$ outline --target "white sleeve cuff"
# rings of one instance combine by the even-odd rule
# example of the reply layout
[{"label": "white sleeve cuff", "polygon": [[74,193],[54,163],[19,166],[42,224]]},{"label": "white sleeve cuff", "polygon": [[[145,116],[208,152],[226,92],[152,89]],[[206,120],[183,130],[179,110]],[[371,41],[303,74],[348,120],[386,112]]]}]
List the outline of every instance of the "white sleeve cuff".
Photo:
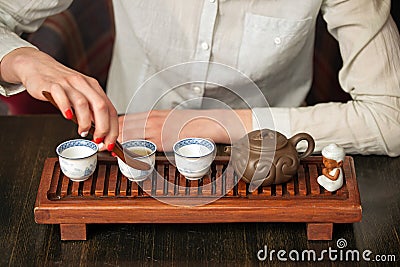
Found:
[{"label": "white sleeve cuff", "polygon": [[[3,58],[7,54],[16,49],[22,47],[27,47],[38,48],[23,39],[13,32],[11,32],[0,26],[0,63]],[[0,95],[7,96],[11,95],[16,94],[25,90],[25,87],[20,84],[11,84],[0,80]]]},{"label": "white sleeve cuff", "polygon": [[25,87],[21,84],[13,84],[0,81],[0,94],[4,96],[10,96],[21,92],[25,90]]},{"label": "white sleeve cuff", "polygon": [[283,134],[288,138],[292,136],[291,128],[290,123],[290,119],[289,108],[270,108],[264,107],[266,108],[256,108],[252,109],[252,126],[253,130],[256,130],[265,128],[277,131]]},{"label": "white sleeve cuff", "polygon": [[0,50],[0,62],[3,58],[3,57],[12,51],[18,48],[23,47],[30,47],[38,49],[27,41],[19,37],[16,33],[8,31],[0,26],[0,39],[1,43]]}]

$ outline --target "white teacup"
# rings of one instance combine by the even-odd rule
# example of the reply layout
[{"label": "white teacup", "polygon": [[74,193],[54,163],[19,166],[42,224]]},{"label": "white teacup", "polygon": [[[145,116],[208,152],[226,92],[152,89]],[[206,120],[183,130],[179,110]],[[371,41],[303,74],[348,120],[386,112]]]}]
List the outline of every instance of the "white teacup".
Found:
[{"label": "white teacup", "polygon": [[69,178],[73,181],[80,182],[88,179],[92,175],[96,168],[97,164],[97,156],[98,148],[97,144],[91,141],[82,139],[76,139],[72,140],[69,140],[62,143],[56,148],[56,153],[58,154],[60,167],[62,172]]},{"label": "white teacup", "polygon": [[177,168],[180,173],[190,180],[196,180],[201,178],[208,173],[215,156],[215,144],[211,141],[206,139],[200,138],[188,138],[177,141],[174,145],[173,148],[175,159],[175,163]]},{"label": "white teacup", "polygon": [[[134,158],[140,161],[145,162],[152,167],[148,170],[139,170],[129,166],[118,158],[118,164],[122,174],[130,180],[136,182],[142,181],[148,178],[151,174],[154,168],[155,160],[155,153],[157,149],[156,145],[152,142],[147,140],[128,140],[130,141],[123,142],[122,145],[124,149],[127,149],[137,154],[142,155],[141,157]],[[129,156],[125,154],[126,161],[129,165]]]}]

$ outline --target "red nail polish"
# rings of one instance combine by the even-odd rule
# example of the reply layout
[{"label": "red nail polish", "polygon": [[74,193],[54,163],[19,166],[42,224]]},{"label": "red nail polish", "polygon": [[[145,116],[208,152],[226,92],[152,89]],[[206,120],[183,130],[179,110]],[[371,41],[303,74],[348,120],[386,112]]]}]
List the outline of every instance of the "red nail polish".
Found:
[{"label": "red nail polish", "polygon": [[113,157],[117,157],[117,155],[113,152],[111,152],[111,154]]},{"label": "red nail polish", "polygon": [[101,144],[99,143],[103,142],[104,138],[98,138],[94,139],[94,142],[97,144]]},{"label": "red nail polish", "polygon": [[65,112],[65,117],[69,120],[71,120],[73,118],[73,114],[71,109],[67,109]]},{"label": "red nail polish", "polygon": [[116,144],[112,143],[108,145],[107,148],[108,151],[112,151],[114,149],[115,145]]}]

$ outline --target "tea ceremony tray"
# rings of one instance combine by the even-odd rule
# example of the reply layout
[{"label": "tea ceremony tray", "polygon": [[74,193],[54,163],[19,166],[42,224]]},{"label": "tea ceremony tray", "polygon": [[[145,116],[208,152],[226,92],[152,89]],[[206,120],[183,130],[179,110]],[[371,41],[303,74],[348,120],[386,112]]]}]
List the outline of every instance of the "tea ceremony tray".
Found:
[{"label": "tea ceremony tray", "polygon": [[190,181],[183,177],[165,156],[157,156],[155,170],[152,176],[142,182],[131,182],[120,173],[116,159],[111,157],[104,158],[99,157],[95,173],[85,182],[73,182],[61,173],[58,158],[49,158],[45,161],[34,210],[35,221],[39,224],[60,224],[61,240],[87,240],[87,224],[120,223],[220,223],[243,222],[303,222],[307,224],[307,239],[312,240],[332,240],[333,223],[352,223],[360,221],[362,215],[360,199],[355,173],[353,158],[347,155],[343,164],[344,178],[344,186],[336,192],[329,192],[320,187],[316,180],[323,168],[321,156],[312,156],[301,160],[297,175],[288,183],[257,188],[254,192],[249,192],[248,187],[236,174],[229,163],[230,156],[217,156],[212,164],[210,174],[197,181]]}]

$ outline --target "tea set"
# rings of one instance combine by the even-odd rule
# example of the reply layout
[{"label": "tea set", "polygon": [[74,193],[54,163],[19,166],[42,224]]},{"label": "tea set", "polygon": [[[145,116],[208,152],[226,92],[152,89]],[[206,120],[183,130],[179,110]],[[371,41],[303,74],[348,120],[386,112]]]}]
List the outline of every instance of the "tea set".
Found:
[{"label": "tea set", "polygon": [[148,170],[140,170],[132,167],[128,165],[129,163],[129,158],[127,163],[125,163],[119,158],[117,158],[119,167],[123,175],[130,180],[138,182],[147,179],[153,171],[155,162],[155,154],[157,149],[156,145],[152,142],[147,140],[130,140],[121,144],[124,149],[132,150],[136,153],[142,156],[135,158],[138,160],[144,162],[150,165],[152,167]]},{"label": "tea set", "polygon": [[[173,146],[175,157],[176,166],[179,172],[189,180],[196,180],[200,179],[209,172],[210,167],[215,157],[216,151],[216,146],[211,140],[200,138],[187,138],[178,141]],[[98,148],[97,144],[91,141],[82,139],[75,139],[62,142],[56,149],[59,159],[60,167],[62,172],[73,181],[78,182],[85,181],[94,173],[97,163],[97,156]],[[129,158],[124,162],[119,158],[117,158],[119,168],[122,174],[128,179],[135,182],[143,181],[149,177],[154,170],[155,160],[155,155],[157,148],[156,144],[148,140],[130,140],[122,143],[122,147],[139,155],[135,159],[146,163],[150,165],[150,169],[146,170],[137,169],[129,165]]]},{"label": "tea set", "polygon": [[[225,153],[231,156],[231,163],[234,170],[244,182],[259,186],[266,186],[285,183],[291,180],[298,171],[300,160],[314,153],[315,144],[314,139],[308,133],[299,133],[288,139],[281,133],[268,129],[261,129],[250,132],[231,145],[225,147]],[[210,172],[210,167],[216,155],[216,146],[213,141],[202,138],[186,138],[176,142],[173,146],[175,165],[179,172],[189,180],[196,180],[200,179]],[[98,146],[94,142],[82,139],[65,141],[56,148],[62,172],[73,181],[79,182],[88,179],[96,170]],[[139,155],[135,159],[151,165],[149,170],[140,170],[133,167],[118,158],[118,166],[123,175],[128,179],[135,182],[145,181],[154,170],[157,145],[148,140],[130,140],[122,143],[122,147]],[[317,180],[320,186],[331,192],[339,189],[343,184],[343,175],[342,166],[345,154],[343,148],[335,144],[331,144],[322,150],[324,168]],[[307,148],[303,153],[299,154],[296,149],[297,144],[302,141],[307,141]]]},{"label": "tea set", "polygon": [[56,153],[58,154],[60,167],[62,172],[73,181],[78,182],[83,181],[89,178],[94,172],[96,168],[97,164],[97,156],[98,148],[97,144],[91,141],[82,139],[75,139],[66,141],[57,146]]},{"label": "tea set", "polygon": [[[288,139],[282,134],[276,131],[268,129],[262,129],[253,131],[249,133],[231,146],[225,147],[225,152],[231,155],[233,166],[237,174],[241,176],[246,183],[255,182],[263,186],[267,186],[273,184],[280,184],[289,181],[297,172],[299,165],[299,160],[308,156],[314,151],[315,143],[313,138],[308,133],[299,133]],[[306,151],[299,155],[296,149],[296,145],[302,140],[306,140],[308,144]]]}]

